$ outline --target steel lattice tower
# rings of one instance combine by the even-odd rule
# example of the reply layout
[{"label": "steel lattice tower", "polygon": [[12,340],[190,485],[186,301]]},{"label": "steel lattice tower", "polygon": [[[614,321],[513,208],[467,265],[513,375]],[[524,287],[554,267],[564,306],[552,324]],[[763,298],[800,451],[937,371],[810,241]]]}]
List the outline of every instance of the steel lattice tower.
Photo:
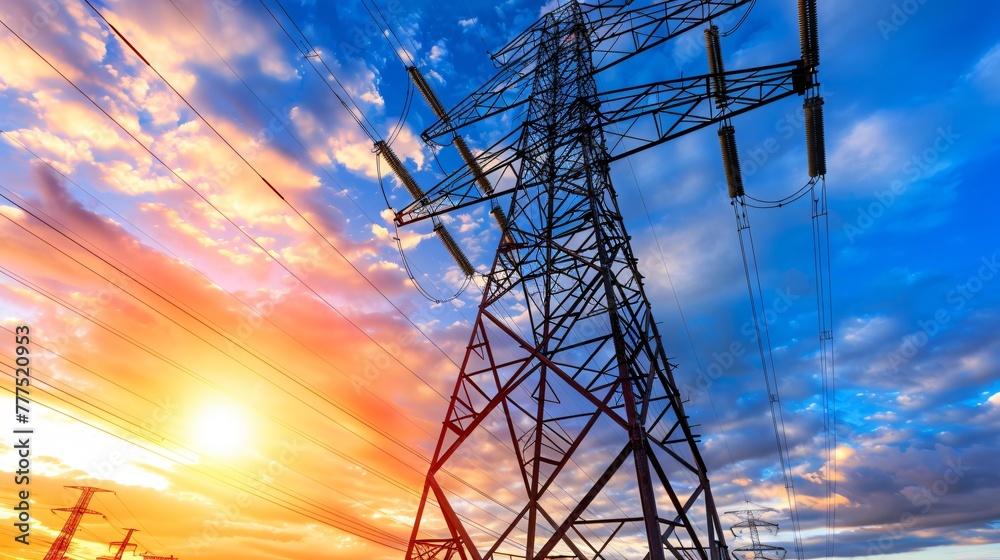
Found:
[{"label": "steel lattice tower", "polygon": [[[395,216],[401,226],[489,199],[503,231],[425,484],[406,558],[410,559],[575,558],[727,558],[727,546],[705,468],[650,309],[609,174],[611,161],[782,98],[803,93],[813,85],[813,69],[801,60],[754,69],[710,74],[601,93],[594,80],[597,73],[750,1],[668,1],[634,9],[627,3],[567,4],[546,15],[493,57],[502,67],[498,75],[448,113],[423,134],[428,141],[457,134],[461,128],[518,107],[528,107],[513,144],[496,144]],[[469,502],[486,503],[470,487],[453,483],[461,455],[481,456],[506,476],[497,492],[508,509],[485,506],[491,516],[482,524],[470,522]],[[512,194],[508,212],[498,212],[497,196]],[[426,98],[434,95],[417,81]]]},{"label": "steel lattice tower", "polygon": [[133,548],[133,553],[137,547],[137,544],[130,542],[132,535],[138,530],[131,528],[126,528],[127,533],[122,541],[111,542],[109,545],[109,549],[117,545],[119,548],[113,557],[103,556],[97,558],[97,560],[122,560],[125,552],[128,548]]},{"label": "steel lattice tower", "polygon": [[78,528],[85,514],[100,515],[104,517],[102,513],[87,508],[94,494],[98,492],[110,492],[110,491],[92,487],[69,486],[66,488],[78,489],[82,492],[74,508],[58,508],[51,511],[65,511],[70,513],[60,533],[55,540],[43,560],[64,560],[66,554]]},{"label": "steel lattice tower", "polygon": [[777,513],[777,510],[770,508],[762,508],[760,509],[729,511],[724,514],[737,516],[741,521],[731,527],[732,535],[738,538],[741,533],[749,533],[750,544],[737,547],[733,550],[733,557],[738,560],[781,560],[785,558],[786,552],[784,548],[761,543],[760,536],[761,530],[772,535],[776,535],[779,527],[777,523],[769,522],[761,518],[768,513]]}]

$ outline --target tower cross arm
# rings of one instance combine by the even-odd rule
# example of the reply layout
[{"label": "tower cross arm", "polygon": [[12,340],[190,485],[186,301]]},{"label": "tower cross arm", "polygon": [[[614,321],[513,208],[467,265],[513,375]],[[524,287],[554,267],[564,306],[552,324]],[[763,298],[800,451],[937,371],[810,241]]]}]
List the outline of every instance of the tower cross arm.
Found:
[{"label": "tower cross arm", "polygon": [[601,125],[608,145],[609,161],[615,161],[729,118],[793,95],[804,95],[813,75],[803,68],[801,61],[795,61],[722,73],[726,86],[726,112],[713,99],[718,95],[711,90],[712,74],[703,75],[659,82],[599,93],[598,100],[602,109]]},{"label": "tower cross arm", "polygon": [[399,226],[412,224],[464,208],[511,193],[519,175],[521,154],[517,147],[523,127],[519,126],[489,147],[474,156],[479,168],[495,188],[491,194],[483,193],[477,186],[477,178],[468,166],[464,166],[448,175],[427,191],[423,199],[412,202],[396,213],[395,220]]},{"label": "tower cross arm", "polygon": [[[721,73],[726,83],[726,112],[713,103],[716,93],[711,90],[714,74],[707,74],[606,91],[598,94],[597,101],[602,111],[600,125],[608,146],[608,161],[615,161],[743,113],[793,95],[803,95],[813,83],[814,75],[799,60]],[[477,161],[497,189],[488,196],[477,190],[472,172],[467,168],[461,168],[446,177],[427,192],[426,202],[414,201],[396,214],[396,224],[407,225],[477,204],[512,192],[516,183],[522,188],[532,187],[532,183],[524,181],[519,172],[521,160],[541,152],[538,146],[519,144],[521,132],[535,124],[529,120],[516,127],[506,136],[476,156]],[[556,149],[582,131],[575,128],[556,141]]]},{"label": "tower cross arm", "polygon": [[752,0],[673,0],[623,9],[592,9],[588,15],[593,38],[594,73],[599,72],[631,58],[750,2]]},{"label": "tower cross arm", "polygon": [[[598,72],[644,52],[745,4],[751,0],[668,0],[650,5],[632,8],[630,3],[620,1],[581,5],[584,22],[580,32],[586,34],[593,45],[593,73]],[[552,18],[560,16],[557,12],[570,9],[568,3],[541,18],[491,57],[500,68],[497,73],[422,133],[423,140],[433,142],[450,136],[464,127],[492,118],[527,104],[531,93],[533,71],[538,64],[537,51]]]},{"label": "tower cross arm", "polygon": [[102,517],[106,517],[100,512],[84,508],[55,508],[50,511],[55,512],[64,512],[84,514],[100,515]]}]

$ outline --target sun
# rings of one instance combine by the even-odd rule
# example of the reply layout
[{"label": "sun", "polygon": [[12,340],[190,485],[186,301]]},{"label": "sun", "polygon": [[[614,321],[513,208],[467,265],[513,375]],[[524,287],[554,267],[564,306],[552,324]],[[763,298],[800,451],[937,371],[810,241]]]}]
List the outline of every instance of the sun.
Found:
[{"label": "sun", "polygon": [[194,425],[195,439],[204,452],[217,455],[233,455],[247,448],[249,441],[249,426],[245,414],[236,406],[221,404],[212,404],[205,408],[198,416]]}]

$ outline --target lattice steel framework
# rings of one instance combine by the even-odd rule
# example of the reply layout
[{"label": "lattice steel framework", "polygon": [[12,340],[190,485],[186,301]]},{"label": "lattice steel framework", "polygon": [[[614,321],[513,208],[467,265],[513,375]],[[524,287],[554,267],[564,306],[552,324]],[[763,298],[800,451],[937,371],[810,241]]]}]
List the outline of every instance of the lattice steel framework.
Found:
[{"label": "lattice steel framework", "polygon": [[62,511],[70,513],[61,531],[46,554],[43,560],[65,560],[67,552],[84,516],[88,514],[104,516],[101,512],[88,509],[89,504],[95,493],[111,491],[93,487],[67,486],[67,488],[80,490],[81,494],[75,506],[71,508],[56,508],[51,511]]},{"label": "lattice steel framework", "polygon": [[[596,74],[750,1],[667,1],[636,9],[625,3],[578,4],[572,1],[550,13],[493,56],[501,71],[424,133],[426,141],[450,138],[464,127],[491,118],[524,112],[512,133],[476,156],[476,164],[448,177],[395,217],[400,226],[427,218],[512,193],[506,223],[428,474],[407,554],[407,559],[578,558],[727,558],[727,546],[705,468],[650,309],[609,174],[611,161],[782,98],[803,93],[813,85],[813,69],[802,61],[660,82],[599,93]],[[454,485],[442,471],[461,472],[461,457],[477,456],[506,476],[496,491],[508,509],[493,507],[466,486]],[[470,521],[477,511],[470,502],[486,508],[489,515]]]},{"label": "lattice steel framework", "polygon": [[97,558],[97,560],[122,560],[126,550],[132,548],[134,552],[138,545],[130,542],[132,536],[137,530],[133,528],[126,528],[127,533],[122,541],[117,541],[109,543],[109,550],[115,546],[119,547],[114,556],[102,556]]},{"label": "lattice steel framework", "polygon": [[743,534],[747,535],[751,540],[750,544],[737,547],[732,551],[733,560],[784,560],[787,551],[782,547],[768,545],[761,542],[760,535],[762,531],[771,535],[777,535],[779,527],[776,523],[770,522],[762,519],[763,516],[778,511],[771,508],[760,508],[762,509],[728,511],[725,515],[734,515],[742,520],[731,527],[732,534],[738,538]]}]

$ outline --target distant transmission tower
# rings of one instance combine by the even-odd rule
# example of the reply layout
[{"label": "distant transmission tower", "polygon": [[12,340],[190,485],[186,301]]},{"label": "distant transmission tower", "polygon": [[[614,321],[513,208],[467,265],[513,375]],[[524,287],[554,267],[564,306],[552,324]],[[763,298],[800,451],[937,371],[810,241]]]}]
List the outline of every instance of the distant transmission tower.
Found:
[{"label": "distant transmission tower", "polygon": [[81,494],[74,508],[58,508],[51,511],[65,511],[70,513],[62,530],[55,540],[43,560],[64,560],[73,538],[85,514],[105,516],[99,512],[87,509],[94,494],[98,492],[110,492],[110,491],[92,487],[68,486],[68,488],[81,490]]},{"label": "distant transmission tower", "polygon": [[[708,476],[654,321],[610,177],[611,162],[788,96],[803,95],[815,84],[814,66],[801,59],[748,70],[723,71],[599,93],[596,75],[753,0],[668,0],[637,8],[625,0],[582,4],[571,1],[549,13],[493,56],[500,72],[451,111],[445,112],[417,71],[410,74],[440,119],[423,134],[425,141],[452,141],[467,165],[428,191],[412,189],[417,200],[396,214],[397,225],[407,225],[488,200],[503,231],[426,481],[407,552],[407,559],[623,558],[723,560],[729,554]],[[473,157],[458,130],[496,117],[517,121],[512,133]],[[489,460],[496,486],[462,476],[462,457]],[[498,212],[498,196],[512,194],[508,212]],[[800,4],[815,11],[815,1]]]},{"label": "distant transmission tower", "polygon": [[130,547],[134,549],[138,546],[135,544],[130,542],[132,536],[136,529],[128,528],[126,535],[122,541],[110,542],[109,549],[114,546],[120,546],[114,556],[102,556],[97,558],[97,560],[122,560],[125,551]]},{"label": "distant transmission tower", "polygon": [[742,533],[749,533],[751,544],[738,547],[733,550],[732,556],[738,560],[762,559],[767,560],[784,560],[787,551],[782,547],[761,544],[759,532],[762,530],[771,535],[776,535],[778,531],[778,524],[762,520],[763,515],[778,512],[770,507],[761,509],[730,511],[724,513],[728,515],[733,515],[743,520],[730,528],[735,538],[740,537]]}]

